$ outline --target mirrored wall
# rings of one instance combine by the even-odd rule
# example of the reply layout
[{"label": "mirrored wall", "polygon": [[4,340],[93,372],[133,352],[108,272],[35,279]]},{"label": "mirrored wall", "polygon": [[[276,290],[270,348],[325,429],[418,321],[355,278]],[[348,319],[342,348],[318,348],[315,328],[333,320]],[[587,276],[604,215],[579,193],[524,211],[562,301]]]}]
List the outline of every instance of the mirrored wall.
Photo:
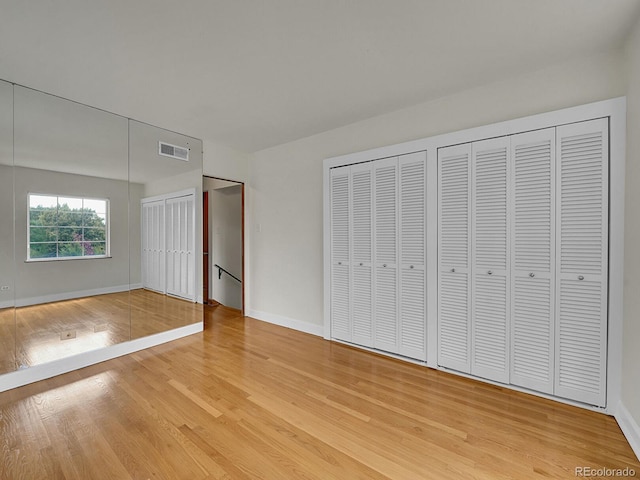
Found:
[{"label": "mirrored wall", "polygon": [[[44,93],[0,81],[0,374],[30,367],[203,321],[197,294],[201,276],[196,258],[201,256],[202,141]],[[150,232],[146,204],[163,201],[163,218],[154,224],[155,231]],[[164,279],[166,286],[149,282],[150,272]],[[167,279],[178,283],[181,289],[167,284]]]}]

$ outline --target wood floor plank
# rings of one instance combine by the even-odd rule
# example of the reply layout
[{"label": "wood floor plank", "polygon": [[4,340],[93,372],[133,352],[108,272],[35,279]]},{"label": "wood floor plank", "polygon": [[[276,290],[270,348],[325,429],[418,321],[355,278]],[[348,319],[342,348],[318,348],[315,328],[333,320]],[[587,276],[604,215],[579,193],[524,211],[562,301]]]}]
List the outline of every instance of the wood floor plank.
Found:
[{"label": "wood floor plank", "polygon": [[[310,335],[239,316],[238,312],[220,307],[206,309],[204,332],[51,379],[0,394],[0,479],[119,479],[260,480],[301,479],[313,480],[524,479],[575,478],[575,467],[632,468],[640,476],[640,465],[612,417],[366,352]],[[136,317],[142,321],[149,303],[148,316],[160,311],[160,323],[168,323],[188,305],[152,307],[147,298],[137,298]]]}]

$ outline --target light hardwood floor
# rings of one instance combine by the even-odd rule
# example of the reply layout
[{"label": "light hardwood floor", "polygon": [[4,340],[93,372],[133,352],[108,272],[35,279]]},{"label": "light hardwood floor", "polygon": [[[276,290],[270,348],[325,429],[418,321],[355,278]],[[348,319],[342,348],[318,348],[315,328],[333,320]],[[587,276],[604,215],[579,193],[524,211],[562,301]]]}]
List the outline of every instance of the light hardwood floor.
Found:
[{"label": "light hardwood floor", "polygon": [[633,468],[639,475],[640,465],[613,418],[596,413],[364,352],[302,333],[239,316],[236,312],[220,307],[206,310],[205,332],[52,379],[0,394],[0,479],[318,479],[512,479],[575,478],[575,467]]}]

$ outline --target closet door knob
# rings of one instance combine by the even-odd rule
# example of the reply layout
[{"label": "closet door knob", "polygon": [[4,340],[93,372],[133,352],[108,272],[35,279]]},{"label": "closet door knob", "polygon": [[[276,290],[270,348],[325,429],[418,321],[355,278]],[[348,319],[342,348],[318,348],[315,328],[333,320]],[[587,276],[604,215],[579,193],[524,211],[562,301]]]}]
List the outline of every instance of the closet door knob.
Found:
[{"label": "closet door knob", "polygon": [[386,268],[387,266],[387,264],[382,264],[384,265],[382,266]]},{"label": "closet door knob", "polygon": [[529,277],[533,278],[534,276],[535,278],[535,274],[533,272],[529,274]]},{"label": "closet door knob", "polygon": [[487,274],[488,273],[490,275],[492,275],[493,271],[492,273],[492,270],[488,270]]},{"label": "closet door knob", "polygon": [[584,280],[584,276],[580,275],[578,276],[578,280]]},{"label": "closet door knob", "polygon": [[339,260],[338,265],[342,265],[342,262],[340,261]]},{"label": "closet door knob", "polygon": [[410,265],[410,269],[414,269],[414,265]]},{"label": "closet door knob", "polygon": [[361,262],[360,261],[359,266],[363,266],[363,262]]},{"label": "closet door knob", "polygon": [[452,268],[451,271],[453,274],[455,272],[455,268]]}]

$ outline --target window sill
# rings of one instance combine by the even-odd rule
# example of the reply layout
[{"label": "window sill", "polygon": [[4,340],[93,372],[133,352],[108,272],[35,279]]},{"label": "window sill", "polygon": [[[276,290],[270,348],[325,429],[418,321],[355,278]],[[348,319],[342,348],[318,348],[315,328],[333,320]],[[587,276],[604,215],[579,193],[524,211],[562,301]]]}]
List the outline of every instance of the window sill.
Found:
[{"label": "window sill", "polygon": [[23,263],[30,263],[53,262],[63,261],[84,260],[110,259],[114,257],[109,255],[104,255],[100,256],[88,256],[68,257],[52,258],[30,259],[25,259]]}]

